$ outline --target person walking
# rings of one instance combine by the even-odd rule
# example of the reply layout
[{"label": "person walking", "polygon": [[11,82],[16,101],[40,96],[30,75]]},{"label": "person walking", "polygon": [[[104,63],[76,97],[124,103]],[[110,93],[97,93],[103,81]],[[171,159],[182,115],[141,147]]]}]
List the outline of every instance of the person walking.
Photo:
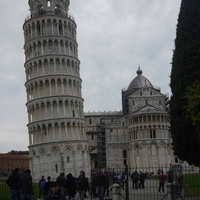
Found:
[{"label": "person walking", "polygon": [[97,173],[96,182],[96,191],[97,195],[99,198],[99,200],[104,200],[104,195],[105,181],[105,176],[101,171],[101,169],[99,169]]},{"label": "person walking", "polygon": [[90,191],[88,180],[85,176],[85,172],[84,171],[80,171],[80,174],[77,180],[78,189],[79,193],[79,196],[80,200],[84,200],[86,192],[89,191]]},{"label": "person walking", "polygon": [[137,171],[136,170],[131,174],[132,184],[132,189],[138,189],[138,187],[139,175]]},{"label": "person walking", "polygon": [[6,183],[10,188],[10,195],[9,199],[12,200],[16,200],[14,199],[21,200],[21,197],[19,188],[19,184],[20,178],[19,170],[20,169],[16,168],[6,181]]},{"label": "person walking", "polygon": [[166,176],[163,172],[162,170],[158,177],[159,179],[159,187],[158,192],[162,191],[160,190],[162,189],[163,194],[164,192],[164,188],[166,177]]},{"label": "person walking", "polygon": [[62,171],[58,177],[57,176],[56,183],[57,183],[60,190],[61,190],[61,193],[64,197],[65,195],[65,175]]},{"label": "person walking", "polygon": [[[47,181],[44,186],[44,197],[47,197],[46,196],[50,190],[51,178],[49,175],[47,178]],[[45,199],[46,198],[44,198],[44,199]]]},{"label": "person walking", "polygon": [[109,173],[106,169],[104,173],[105,179],[105,183],[104,192],[104,196],[109,196],[109,182],[110,178]]},{"label": "person walking", "polygon": [[66,189],[69,200],[74,199],[76,194],[76,190],[77,190],[75,179],[70,172],[66,177],[67,179],[66,178],[66,182],[65,186],[66,184]]},{"label": "person walking", "polygon": [[32,178],[30,169],[27,169],[22,175],[19,182],[21,196],[21,200],[32,200],[33,187],[32,182]]},{"label": "person walking", "polygon": [[139,186],[140,190],[142,187],[144,190],[145,186],[144,184],[145,182],[145,174],[142,172],[140,172],[139,179]]},{"label": "person walking", "polygon": [[44,194],[44,186],[46,182],[45,178],[46,177],[42,176],[38,184],[39,188],[39,195],[38,200],[40,200],[41,196],[44,198],[45,197]]}]

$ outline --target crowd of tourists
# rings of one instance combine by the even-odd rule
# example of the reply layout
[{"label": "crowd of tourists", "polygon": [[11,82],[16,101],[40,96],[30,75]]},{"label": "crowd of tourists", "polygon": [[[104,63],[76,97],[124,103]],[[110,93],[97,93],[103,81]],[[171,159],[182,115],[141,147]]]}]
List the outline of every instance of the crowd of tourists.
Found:
[{"label": "crowd of tourists", "polygon": [[[116,183],[120,185],[125,190],[125,184],[126,178],[125,173],[121,173],[109,172],[106,170],[103,172],[99,169],[92,172],[90,183],[89,182],[88,177],[85,176],[85,171],[80,171],[79,177],[74,177],[70,172],[66,176],[62,171],[55,181],[52,181],[52,179],[49,175],[46,179],[43,175],[38,183],[39,190],[38,195],[38,200],[72,200],[84,200],[89,193],[92,197],[96,197],[100,200],[104,200],[104,196],[109,196],[110,191],[109,187],[111,183]],[[16,168],[6,181],[7,184],[10,188],[10,200],[32,200],[32,196],[34,191],[32,180],[31,171],[28,169],[21,174],[20,175],[19,170],[20,169]],[[132,189],[145,189],[145,180],[150,179],[151,174],[140,172],[139,173],[135,170],[134,172],[129,174],[132,181]],[[161,172],[158,177],[159,181],[159,187],[158,191],[164,192],[164,187],[166,176]]]},{"label": "crowd of tourists", "polygon": [[[55,181],[52,181],[52,179],[49,175],[46,180],[44,176],[42,176],[38,183],[39,190],[38,195],[38,200],[67,200],[65,199],[72,200],[84,200],[87,196],[89,192],[92,196],[100,198],[98,200],[104,200],[104,196],[109,196],[109,176],[107,172],[102,173],[100,169],[97,172],[93,173],[91,180],[92,184],[89,184],[88,176],[87,178],[84,171],[80,171],[79,176],[75,178],[70,172],[66,176],[62,171]],[[32,196],[34,192],[34,189],[32,181],[31,171],[28,169],[21,174],[20,175],[19,170],[20,169],[16,168],[9,177],[6,181],[7,184],[10,188],[10,200],[32,200]]]}]

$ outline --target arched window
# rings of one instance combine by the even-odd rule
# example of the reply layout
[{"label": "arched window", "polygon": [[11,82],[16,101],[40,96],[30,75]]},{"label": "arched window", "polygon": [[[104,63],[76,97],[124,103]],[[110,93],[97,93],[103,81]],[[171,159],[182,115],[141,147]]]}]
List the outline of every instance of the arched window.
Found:
[{"label": "arched window", "polygon": [[59,26],[58,24],[59,30],[59,35],[63,35],[63,28],[62,23],[63,22],[59,21]]},{"label": "arched window", "polygon": [[150,132],[150,138],[156,138],[156,130],[155,129],[151,129]]},{"label": "arched window", "polygon": [[47,7],[51,7],[51,0],[47,0]]},{"label": "arched window", "polygon": [[55,170],[57,174],[58,172],[58,166],[59,165],[55,164]]},{"label": "arched window", "polygon": [[123,150],[123,158],[126,159],[127,158],[127,154],[126,150]]},{"label": "arched window", "polygon": [[44,15],[45,13],[44,7],[41,5],[40,4],[37,8],[39,16],[40,15]]},{"label": "arched window", "polygon": [[41,36],[41,30],[40,23],[41,22],[37,21],[37,35],[40,36]]},{"label": "arched window", "polygon": [[127,163],[127,154],[126,150],[123,150],[123,157],[124,165],[128,164]]},{"label": "arched window", "polygon": [[61,9],[60,5],[56,4],[55,7],[55,14],[60,14],[61,13]]}]

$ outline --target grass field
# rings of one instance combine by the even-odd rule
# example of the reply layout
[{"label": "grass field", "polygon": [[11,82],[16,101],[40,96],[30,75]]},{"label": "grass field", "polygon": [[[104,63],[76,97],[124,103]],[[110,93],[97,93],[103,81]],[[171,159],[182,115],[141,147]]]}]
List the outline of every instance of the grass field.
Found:
[{"label": "grass field", "polygon": [[[184,174],[183,177],[183,186],[185,189],[185,195],[188,196],[200,196],[200,174]],[[156,176],[151,177],[156,180],[159,178]]]},{"label": "grass field", "polygon": [[183,180],[186,185],[186,196],[200,196],[200,174],[194,174],[196,175],[187,174],[189,175],[185,174],[187,175],[183,175]]},{"label": "grass field", "polygon": [[[2,178],[0,180],[0,200],[8,200],[9,198],[9,186],[8,188],[7,184],[5,184],[6,177]],[[37,199],[39,194],[39,192],[38,183],[33,183],[34,193],[32,197],[34,198],[32,199]]]}]

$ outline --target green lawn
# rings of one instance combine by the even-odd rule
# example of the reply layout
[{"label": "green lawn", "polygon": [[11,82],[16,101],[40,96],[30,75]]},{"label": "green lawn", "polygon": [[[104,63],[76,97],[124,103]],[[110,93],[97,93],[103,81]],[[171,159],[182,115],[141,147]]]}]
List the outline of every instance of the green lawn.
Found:
[{"label": "green lawn", "polygon": [[184,175],[183,176],[183,180],[186,185],[186,196],[200,196],[200,174],[186,174]]},{"label": "green lawn", "polygon": [[5,183],[5,182],[7,178],[7,177],[2,176],[1,178],[0,176],[0,200],[4,200],[9,199],[9,188]]},{"label": "green lawn", "polygon": [[[9,188],[5,182],[6,179],[0,179],[0,200],[5,200],[9,199]],[[34,192],[33,197],[33,199],[37,199],[39,194],[39,192],[38,183],[33,183]]]}]

